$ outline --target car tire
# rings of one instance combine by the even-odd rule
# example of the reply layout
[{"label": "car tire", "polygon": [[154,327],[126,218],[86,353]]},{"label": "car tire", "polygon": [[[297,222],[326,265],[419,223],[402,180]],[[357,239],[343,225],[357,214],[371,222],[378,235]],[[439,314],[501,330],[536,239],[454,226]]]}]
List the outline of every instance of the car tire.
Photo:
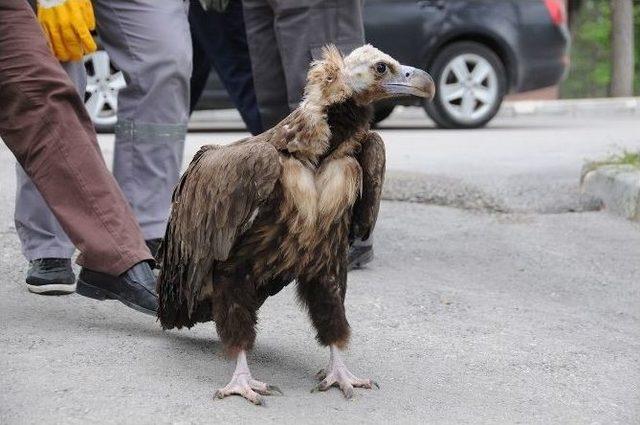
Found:
[{"label": "car tire", "polygon": [[431,119],[441,128],[476,128],[484,126],[497,114],[506,92],[507,84],[507,77],[504,65],[496,53],[486,46],[476,42],[463,41],[453,43],[445,47],[436,57],[431,67],[431,73],[436,84],[436,93],[433,101],[424,103],[424,108]]}]

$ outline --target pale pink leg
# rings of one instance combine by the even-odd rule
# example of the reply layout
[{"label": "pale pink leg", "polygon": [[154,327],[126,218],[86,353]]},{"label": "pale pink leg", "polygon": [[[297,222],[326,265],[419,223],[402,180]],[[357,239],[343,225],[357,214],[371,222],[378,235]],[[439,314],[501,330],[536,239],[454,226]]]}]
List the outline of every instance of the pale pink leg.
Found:
[{"label": "pale pink leg", "polygon": [[266,384],[252,378],[247,362],[246,353],[244,350],[238,354],[236,362],[236,367],[230,382],[224,387],[216,391],[214,396],[221,399],[230,395],[239,395],[257,405],[264,405],[264,401],[261,395],[271,395],[275,392],[282,394],[281,390],[275,386]]},{"label": "pale pink leg", "polygon": [[378,384],[374,381],[370,379],[361,379],[352,374],[347,368],[337,347],[331,344],[330,349],[330,359],[328,367],[318,372],[315,376],[322,381],[311,391],[325,391],[334,385],[340,388],[347,399],[352,399],[354,387],[372,389],[374,386],[379,388]]}]

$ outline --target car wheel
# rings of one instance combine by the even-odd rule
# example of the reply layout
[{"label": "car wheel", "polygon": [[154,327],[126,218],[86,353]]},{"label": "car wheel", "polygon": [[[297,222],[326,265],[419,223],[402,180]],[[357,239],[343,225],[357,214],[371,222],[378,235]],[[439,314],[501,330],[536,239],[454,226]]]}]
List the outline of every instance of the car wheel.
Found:
[{"label": "car wheel", "polygon": [[499,57],[489,48],[479,43],[473,42],[456,42],[444,48],[436,58],[431,68],[431,72],[436,84],[436,95],[432,102],[425,102],[424,106],[427,113],[436,123],[439,127],[448,128],[477,128],[486,125],[497,113],[503,100],[506,91],[507,81],[505,69]]},{"label": "car wheel", "polygon": [[108,55],[104,50],[100,50],[85,56],[84,62],[87,73],[87,82],[85,94],[85,107],[97,131],[104,132],[109,132],[114,130],[117,120],[117,107],[118,92],[126,86],[126,82],[122,73],[114,68],[111,63]]}]

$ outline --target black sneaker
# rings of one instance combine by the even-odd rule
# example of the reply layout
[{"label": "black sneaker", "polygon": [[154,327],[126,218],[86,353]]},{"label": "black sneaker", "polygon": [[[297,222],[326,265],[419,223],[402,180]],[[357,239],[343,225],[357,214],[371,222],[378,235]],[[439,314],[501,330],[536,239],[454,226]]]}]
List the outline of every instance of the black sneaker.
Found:
[{"label": "black sneaker", "polygon": [[32,293],[47,295],[63,295],[75,292],[76,288],[76,279],[72,269],[70,259],[52,258],[42,258],[33,260],[29,262],[29,267],[26,278],[27,288]]},{"label": "black sneaker", "polygon": [[132,267],[120,276],[114,276],[84,268],[80,272],[77,288],[77,293],[87,297],[99,300],[117,300],[131,308],[150,315],[155,315],[158,307],[158,298],[155,290],[156,279],[148,262],[140,262]]},{"label": "black sneaker", "polygon": [[374,256],[373,248],[371,245],[365,246],[357,246],[353,245],[349,247],[348,260],[348,271],[361,268],[372,261]]}]

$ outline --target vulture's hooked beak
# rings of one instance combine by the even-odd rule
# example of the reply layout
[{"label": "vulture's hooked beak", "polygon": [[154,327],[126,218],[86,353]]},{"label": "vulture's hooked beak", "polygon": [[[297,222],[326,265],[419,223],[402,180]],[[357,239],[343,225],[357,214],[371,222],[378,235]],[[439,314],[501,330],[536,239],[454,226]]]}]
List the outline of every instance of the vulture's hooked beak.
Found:
[{"label": "vulture's hooked beak", "polygon": [[435,85],[431,76],[426,72],[413,67],[402,65],[398,74],[382,84],[387,93],[393,96],[398,95],[413,95],[431,100],[435,94]]}]

